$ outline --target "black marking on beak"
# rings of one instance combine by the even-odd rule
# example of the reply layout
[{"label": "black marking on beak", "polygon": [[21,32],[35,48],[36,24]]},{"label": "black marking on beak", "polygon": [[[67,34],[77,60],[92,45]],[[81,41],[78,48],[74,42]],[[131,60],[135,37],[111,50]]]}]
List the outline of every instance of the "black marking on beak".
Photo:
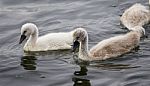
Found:
[{"label": "black marking on beak", "polygon": [[74,41],[72,48],[72,52],[75,52],[79,47],[80,43],[78,41]]},{"label": "black marking on beak", "polygon": [[20,45],[26,38],[26,36],[25,35],[21,35],[19,43]]}]

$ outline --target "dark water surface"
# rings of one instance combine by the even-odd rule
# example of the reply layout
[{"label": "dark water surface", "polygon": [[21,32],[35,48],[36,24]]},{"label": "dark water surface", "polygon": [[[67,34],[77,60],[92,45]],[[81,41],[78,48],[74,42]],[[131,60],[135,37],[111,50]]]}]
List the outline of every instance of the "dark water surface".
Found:
[{"label": "dark water surface", "polygon": [[[89,34],[89,46],[90,48],[97,43],[102,40],[113,36],[125,33],[127,31],[120,28],[119,15],[127,8],[133,4],[137,2],[141,3],[144,5],[148,6],[148,0],[0,0],[0,86],[150,86],[150,38],[146,38],[140,42],[140,48],[138,51],[127,54],[118,58],[100,62],[92,62],[89,66],[84,63],[77,64],[73,58],[71,51],[58,51],[48,52],[44,54],[39,54],[32,56],[23,56],[24,54],[22,50],[23,46],[19,45],[20,31],[21,25],[27,22],[31,22],[35,23],[39,27],[40,35],[43,35],[47,33],[56,32],[69,31],[78,26],[86,27]],[[150,30],[150,25],[146,25],[146,32],[149,36]]]}]

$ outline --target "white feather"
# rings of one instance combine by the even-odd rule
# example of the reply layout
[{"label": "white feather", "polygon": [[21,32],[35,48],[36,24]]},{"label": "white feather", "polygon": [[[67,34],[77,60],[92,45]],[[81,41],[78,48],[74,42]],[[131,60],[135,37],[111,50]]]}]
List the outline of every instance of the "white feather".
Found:
[{"label": "white feather", "polygon": [[23,51],[45,51],[52,50],[67,49],[71,49],[71,45],[73,41],[73,35],[72,37],[73,31],[69,32],[64,32],[54,33],[50,33],[43,36],[38,37],[38,29],[35,24],[29,23],[27,23],[23,25],[21,29],[21,35],[26,29],[27,33],[28,33],[28,30],[30,34],[25,34],[30,37],[29,38],[25,44],[23,49],[25,50]]},{"label": "white feather", "polygon": [[120,19],[123,25],[129,29],[130,30],[132,30],[133,27],[138,26],[142,26],[150,22],[150,10],[148,9],[149,8],[140,4],[135,4],[126,10],[124,12]]}]

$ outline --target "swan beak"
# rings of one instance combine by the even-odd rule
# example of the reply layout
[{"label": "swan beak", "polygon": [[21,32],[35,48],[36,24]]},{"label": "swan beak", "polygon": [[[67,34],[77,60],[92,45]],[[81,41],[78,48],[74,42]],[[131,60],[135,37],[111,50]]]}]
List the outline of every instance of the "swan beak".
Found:
[{"label": "swan beak", "polygon": [[26,38],[26,36],[25,35],[21,35],[19,44],[21,44]]},{"label": "swan beak", "polygon": [[78,41],[74,41],[72,48],[72,52],[75,52],[79,47],[80,43]]}]

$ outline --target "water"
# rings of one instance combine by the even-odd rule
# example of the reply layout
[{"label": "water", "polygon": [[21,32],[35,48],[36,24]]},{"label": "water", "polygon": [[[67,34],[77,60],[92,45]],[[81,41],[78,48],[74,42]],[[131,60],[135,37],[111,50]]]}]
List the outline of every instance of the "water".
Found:
[{"label": "water", "polygon": [[[18,44],[20,36],[20,29],[21,25],[27,22],[31,22],[35,23],[39,27],[40,35],[43,35],[47,33],[71,31],[74,28],[80,26],[87,28],[89,36],[89,46],[90,48],[98,42],[104,39],[117,35],[122,34],[128,32],[120,28],[120,24],[119,17],[126,8],[137,2],[148,5],[148,0],[1,0],[0,3],[0,86],[150,86],[150,66],[149,61],[150,63],[150,43],[148,38],[141,40],[140,44],[140,48],[138,51],[127,54],[118,58],[105,61],[95,62],[91,62],[89,66],[85,63],[76,63],[70,51],[53,51],[45,53],[37,53],[37,55],[31,56],[23,56],[22,46]],[[150,34],[150,25],[146,25],[146,34]]]}]

